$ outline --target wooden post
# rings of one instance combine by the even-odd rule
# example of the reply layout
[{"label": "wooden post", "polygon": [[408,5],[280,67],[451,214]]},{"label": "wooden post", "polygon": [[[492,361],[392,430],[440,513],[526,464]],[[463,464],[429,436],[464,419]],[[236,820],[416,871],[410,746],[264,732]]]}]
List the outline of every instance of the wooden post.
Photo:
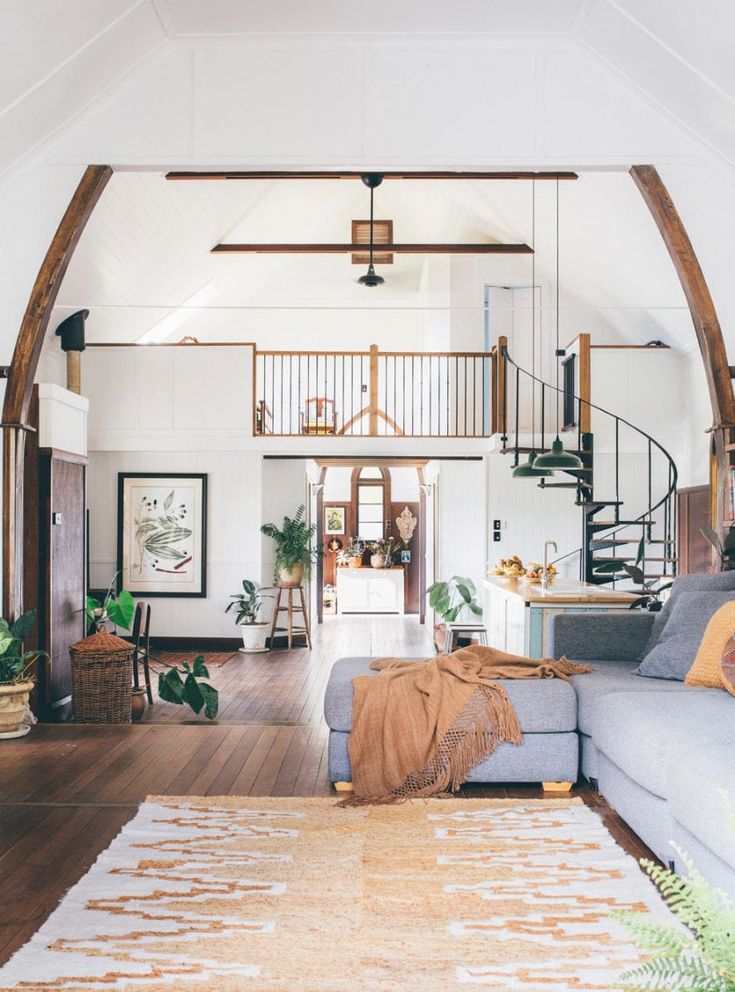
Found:
[{"label": "wooden post", "polygon": [[505,351],[507,347],[508,340],[506,336],[501,336],[498,338],[497,351],[498,358],[497,365],[497,383],[496,387],[497,407],[497,424],[498,432],[502,435],[507,434],[506,399],[506,368]]},{"label": "wooden post", "polygon": [[370,345],[369,362],[369,430],[368,432],[370,436],[377,436],[378,432],[378,351],[377,345]]},{"label": "wooden post", "polygon": [[578,382],[579,398],[584,401],[580,405],[580,429],[582,433],[589,433],[591,429],[591,409],[589,405],[591,398],[591,349],[589,333],[580,333],[578,337],[578,351],[579,359]]}]

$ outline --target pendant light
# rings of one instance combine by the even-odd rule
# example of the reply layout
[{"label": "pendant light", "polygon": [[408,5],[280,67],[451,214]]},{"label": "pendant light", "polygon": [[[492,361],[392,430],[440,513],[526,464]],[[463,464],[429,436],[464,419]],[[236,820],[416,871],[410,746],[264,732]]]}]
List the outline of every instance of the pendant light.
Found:
[{"label": "pendant light", "polygon": [[370,190],[370,226],[369,263],[367,273],[358,279],[358,283],[370,287],[374,287],[384,283],[384,278],[376,274],[373,261],[374,245],[374,219],[373,203],[374,189],[382,183],[383,179],[381,174],[362,174],[362,181]]},{"label": "pendant light", "polygon": [[556,353],[556,436],[550,451],[544,453],[536,458],[535,467],[556,471],[571,471],[583,469],[583,465],[579,457],[574,453],[565,451],[560,436],[560,360],[561,355],[560,342],[560,321],[559,246],[559,180],[557,175],[556,184]]},{"label": "pendant light", "polygon": [[528,455],[526,462],[515,466],[512,471],[512,478],[528,478],[553,477],[553,473],[549,470],[536,467],[537,453],[535,447],[536,383],[535,377],[536,369],[536,319],[535,296],[536,222],[536,182],[535,177],[532,182],[532,288],[532,354],[531,358],[532,366],[532,433],[531,450]]}]

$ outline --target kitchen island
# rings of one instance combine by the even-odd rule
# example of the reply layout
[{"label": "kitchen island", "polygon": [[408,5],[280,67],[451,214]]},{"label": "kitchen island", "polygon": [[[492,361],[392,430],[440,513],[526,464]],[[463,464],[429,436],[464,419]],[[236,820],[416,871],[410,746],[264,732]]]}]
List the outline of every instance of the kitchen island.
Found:
[{"label": "kitchen island", "polygon": [[484,618],[488,631],[488,642],[490,646],[515,654],[538,658],[546,656],[549,650],[549,622],[551,617],[561,612],[607,612],[611,610],[629,609],[632,602],[639,597],[634,593],[616,591],[599,585],[555,577],[544,590],[540,583],[491,575],[483,581],[483,596]]}]

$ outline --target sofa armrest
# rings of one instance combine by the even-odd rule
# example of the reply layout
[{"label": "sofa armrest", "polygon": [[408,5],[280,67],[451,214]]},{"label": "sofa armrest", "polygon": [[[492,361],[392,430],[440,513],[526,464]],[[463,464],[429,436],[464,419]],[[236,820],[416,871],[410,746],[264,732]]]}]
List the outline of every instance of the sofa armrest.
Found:
[{"label": "sofa armrest", "polygon": [[615,660],[637,662],[642,658],[652,630],[655,614],[645,611],[621,611],[602,613],[559,613],[550,619],[550,655],[555,658],[564,656],[573,661]]}]

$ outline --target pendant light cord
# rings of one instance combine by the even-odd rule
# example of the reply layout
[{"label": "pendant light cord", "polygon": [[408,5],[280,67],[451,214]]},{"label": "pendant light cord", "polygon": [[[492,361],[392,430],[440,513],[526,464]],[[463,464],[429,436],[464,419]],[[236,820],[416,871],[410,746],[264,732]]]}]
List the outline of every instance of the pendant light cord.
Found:
[{"label": "pendant light cord", "polygon": [[[536,181],[534,176],[532,183],[532,282],[531,288],[532,292],[532,370],[535,377],[536,365],[536,319],[535,296],[536,261]],[[535,450],[536,381],[532,385],[532,450]]]},{"label": "pendant light cord", "polygon": [[373,253],[374,223],[373,219],[374,215],[373,210],[373,203],[374,187],[371,186],[370,191],[370,235],[369,258],[369,267],[373,267]]},{"label": "pendant light cord", "polygon": [[556,183],[556,356],[556,407],[557,437],[559,437],[560,421],[559,395],[560,377],[560,339],[559,316],[560,301],[559,286],[559,179],[557,174]]}]

